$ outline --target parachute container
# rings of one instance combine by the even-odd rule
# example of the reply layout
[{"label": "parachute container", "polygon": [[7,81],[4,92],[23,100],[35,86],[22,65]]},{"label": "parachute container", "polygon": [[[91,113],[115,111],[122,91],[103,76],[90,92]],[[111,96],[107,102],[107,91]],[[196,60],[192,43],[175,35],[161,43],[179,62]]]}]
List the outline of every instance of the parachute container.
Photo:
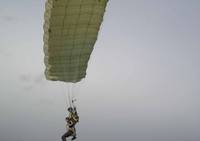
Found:
[{"label": "parachute container", "polygon": [[108,0],[47,0],[45,5],[44,24],[44,53],[45,55],[44,60],[46,68],[45,75],[48,80],[70,82],[78,82],[86,76],[86,72],[88,61],[92,52],[95,43],[97,39],[98,32],[103,19],[103,17]]}]

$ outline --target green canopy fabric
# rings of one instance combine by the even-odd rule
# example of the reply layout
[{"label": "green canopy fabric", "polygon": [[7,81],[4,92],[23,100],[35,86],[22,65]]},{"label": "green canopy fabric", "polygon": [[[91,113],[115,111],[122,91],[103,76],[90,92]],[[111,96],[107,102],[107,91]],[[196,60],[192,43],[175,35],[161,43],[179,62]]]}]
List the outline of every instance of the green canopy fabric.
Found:
[{"label": "green canopy fabric", "polygon": [[97,39],[98,32],[103,19],[103,17],[108,0],[46,0],[44,20],[45,18],[44,27],[44,50],[45,56],[44,60],[46,68],[45,75],[48,80],[59,81],[72,82],[74,83],[79,81],[86,76],[86,72],[88,61],[92,52],[95,43]]}]

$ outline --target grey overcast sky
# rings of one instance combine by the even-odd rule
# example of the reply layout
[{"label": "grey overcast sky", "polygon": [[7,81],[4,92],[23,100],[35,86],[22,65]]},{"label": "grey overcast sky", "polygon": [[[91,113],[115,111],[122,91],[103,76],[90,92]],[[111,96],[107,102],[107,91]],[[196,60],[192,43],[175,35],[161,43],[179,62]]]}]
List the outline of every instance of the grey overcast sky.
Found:
[{"label": "grey overcast sky", "polygon": [[[74,86],[74,92],[78,98],[77,104],[80,116],[80,122],[77,127],[78,135],[78,141],[180,141],[200,141],[200,135],[200,37],[200,0],[110,0],[106,12],[99,36],[89,63],[87,71],[87,77],[80,83]],[[0,0],[0,93],[0,141],[61,141],[60,137],[65,131],[65,102],[66,84],[48,81],[44,79],[43,48],[43,26],[44,0]]]}]

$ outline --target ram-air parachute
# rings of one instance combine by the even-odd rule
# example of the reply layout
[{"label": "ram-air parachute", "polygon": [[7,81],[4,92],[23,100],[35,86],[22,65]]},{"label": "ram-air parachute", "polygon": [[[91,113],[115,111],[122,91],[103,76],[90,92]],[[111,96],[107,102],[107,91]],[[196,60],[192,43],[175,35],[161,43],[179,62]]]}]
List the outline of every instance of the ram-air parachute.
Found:
[{"label": "ram-air parachute", "polygon": [[103,19],[103,17],[108,0],[46,0],[45,10],[44,35],[44,50],[45,56],[44,60],[46,68],[45,75],[48,80],[59,81],[70,82],[74,83],[79,81],[86,76],[86,72],[88,61],[92,52],[95,43],[97,39],[98,32]]}]

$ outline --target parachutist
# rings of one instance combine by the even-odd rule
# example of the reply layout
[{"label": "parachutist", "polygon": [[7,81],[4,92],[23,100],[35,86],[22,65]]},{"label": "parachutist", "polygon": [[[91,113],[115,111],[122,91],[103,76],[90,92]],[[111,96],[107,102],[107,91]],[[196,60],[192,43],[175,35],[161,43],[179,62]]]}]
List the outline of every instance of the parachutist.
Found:
[{"label": "parachutist", "polygon": [[72,136],[74,136],[72,137],[76,136],[76,132],[75,127],[71,121],[70,121],[68,117],[66,117],[66,121],[67,123],[66,127],[68,131],[62,136],[62,141],[66,141],[66,138]]},{"label": "parachutist", "polygon": [[76,108],[69,107],[68,109],[69,115],[70,116],[66,117],[66,121],[67,123],[66,125],[67,131],[62,137],[62,141],[66,141],[66,138],[72,136],[72,139],[70,140],[75,140],[76,138],[76,130],[75,125],[79,122],[79,118],[78,114],[76,110]]}]

